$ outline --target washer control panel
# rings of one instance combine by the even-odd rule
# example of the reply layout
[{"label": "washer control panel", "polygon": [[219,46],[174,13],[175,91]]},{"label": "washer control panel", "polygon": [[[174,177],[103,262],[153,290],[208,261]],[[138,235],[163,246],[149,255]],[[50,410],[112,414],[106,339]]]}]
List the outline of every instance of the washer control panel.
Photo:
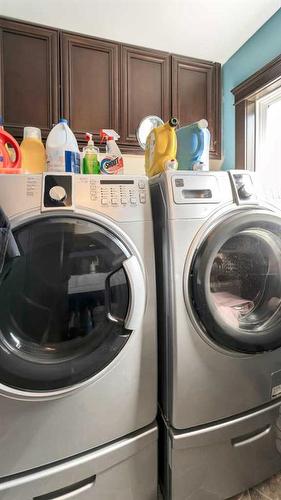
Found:
[{"label": "washer control panel", "polygon": [[147,201],[147,184],[144,179],[138,178],[140,179],[102,179],[92,176],[86,179],[80,177],[80,182],[88,180],[90,198],[93,202],[100,203],[102,206],[121,207],[129,206],[134,207],[145,204]]},{"label": "washer control panel", "polygon": [[42,211],[47,211],[56,209],[63,210],[74,210],[78,207],[85,209],[95,210],[104,213],[117,220],[140,220],[150,218],[150,210],[151,212],[148,184],[147,178],[139,176],[119,176],[115,175],[108,178],[101,175],[87,175],[60,173],[47,173],[43,175]]},{"label": "washer control panel", "polygon": [[115,219],[122,220],[150,218],[149,214],[150,210],[150,199],[147,178],[138,176],[113,176],[108,177],[93,175],[75,175],[75,194],[76,206],[94,209],[106,214]]}]

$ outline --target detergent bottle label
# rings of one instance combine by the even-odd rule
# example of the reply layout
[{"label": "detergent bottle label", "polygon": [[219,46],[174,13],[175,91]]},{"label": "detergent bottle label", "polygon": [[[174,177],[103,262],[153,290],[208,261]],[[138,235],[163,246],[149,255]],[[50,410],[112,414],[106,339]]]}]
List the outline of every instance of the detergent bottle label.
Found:
[{"label": "detergent bottle label", "polygon": [[111,157],[107,156],[101,161],[100,168],[100,172],[103,174],[119,174],[123,173],[123,158],[121,157]]}]

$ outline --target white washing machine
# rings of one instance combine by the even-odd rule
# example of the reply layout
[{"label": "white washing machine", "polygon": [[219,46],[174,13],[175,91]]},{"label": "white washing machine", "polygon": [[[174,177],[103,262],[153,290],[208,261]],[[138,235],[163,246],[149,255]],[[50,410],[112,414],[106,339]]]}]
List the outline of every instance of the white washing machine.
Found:
[{"label": "white washing machine", "polygon": [[281,457],[278,450],[281,383],[281,213],[275,206],[261,200],[253,175],[246,171],[220,172],[178,172],[165,172],[150,181],[154,219],[157,277],[158,283],[159,394],[161,411],[162,449],[161,457],[167,456],[162,465],[162,478],[165,497],[175,500],[192,499],[225,499],[264,479],[281,468]]},{"label": "white washing machine", "polygon": [[[0,269],[0,446],[2,450],[0,462],[0,499],[68,498],[67,494],[80,498],[151,500],[156,497],[157,440],[156,413],[156,310],[153,233],[150,200],[147,179],[142,177],[47,174],[43,175],[0,175],[1,237]],[[148,475],[143,475],[142,463]]]}]

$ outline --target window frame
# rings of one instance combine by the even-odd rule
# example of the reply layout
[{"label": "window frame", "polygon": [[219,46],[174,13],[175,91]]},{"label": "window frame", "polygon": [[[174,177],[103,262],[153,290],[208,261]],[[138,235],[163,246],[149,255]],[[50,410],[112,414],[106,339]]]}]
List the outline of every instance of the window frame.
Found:
[{"label": "window frame", "polygon": [[257,108],[256,104],[258,100],[268,95],[277,89],[281,89],[281,54],[233,89],[230,91],[234,94],[235,116],[235,169],[245,169],[254,171],[256,168],[256,151],[257,117]]},{"label": "window frame", "polygon": [[281,87],[268,93],[262,97],[256,100],[255,112],[256,114],[256,137],[255,160],[255,168],[257,169],[258,165],[258,161],[263,161],[263,156],[266,133],[267,122],[268,112],[269,106],[276,103],[281,101]]}]

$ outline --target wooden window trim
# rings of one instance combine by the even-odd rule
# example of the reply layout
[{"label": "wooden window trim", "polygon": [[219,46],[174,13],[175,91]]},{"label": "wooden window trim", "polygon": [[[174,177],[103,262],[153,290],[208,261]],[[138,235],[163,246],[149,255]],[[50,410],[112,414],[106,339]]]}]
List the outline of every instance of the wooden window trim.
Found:
[{"label": "wooden window trim", "polygon": [[256,100],[281,86],[281,55],[278,56],[232,90],[234,96],[235,114],[235,168],[244,169],[255,170],[255,147],[256,125]]}]

